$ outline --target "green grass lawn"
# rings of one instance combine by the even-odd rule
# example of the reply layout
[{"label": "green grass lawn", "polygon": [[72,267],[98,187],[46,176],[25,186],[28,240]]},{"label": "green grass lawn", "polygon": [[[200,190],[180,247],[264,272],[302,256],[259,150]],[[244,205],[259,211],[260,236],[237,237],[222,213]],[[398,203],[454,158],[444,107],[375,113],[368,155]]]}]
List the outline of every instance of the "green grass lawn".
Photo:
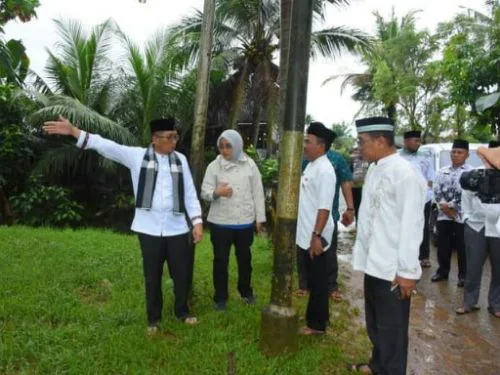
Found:
[{"label": "green grass lawn", "polygon": [[[141,259],[137,236],[94,230],[57,230],[20,227],[0,228],[0,374],[227,374],[229,352],[234,352],[237,374],[343,374],[346,361],[365,359],[368,353],[368,344],[365,331],[354,324],[355,318],[347,302],[331,304],[331,324],[327,335],[319,338],[300,337],[300,351],[268,360],[259,349],[260,310],[269,301],[272,255],[267,240],[258,239],[253,246],[253,287],[259,301],[256,306],[246,306],[237,295],[235,260],[232,254],[230,277],[230,296],[227,313],[214,311],[212,300],[212,253],[208,232],[201,244],[197,246],[194,279],[193,311],[201,321],[199,325],[192,327],[173,320],[172,282],[164,276],[164,316],[162,327],[168,334],[160,338],[149,338],[145,333],[146,322]],[[300,316],[304,314],[306,299],[295,299],[295,304]]]}]

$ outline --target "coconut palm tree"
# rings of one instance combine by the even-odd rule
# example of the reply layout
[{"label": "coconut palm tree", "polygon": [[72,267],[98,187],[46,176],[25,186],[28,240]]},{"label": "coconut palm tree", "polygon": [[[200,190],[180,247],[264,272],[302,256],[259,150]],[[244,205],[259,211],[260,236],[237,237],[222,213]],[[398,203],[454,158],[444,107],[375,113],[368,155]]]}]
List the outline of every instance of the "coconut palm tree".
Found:
[{"label": "coconut palm tree", "polygon": [[341,75],[336,75],[328,77],[323,83],[324,84],[339,78],[343,78],[341,89],[342,94],[349,85],[354,89],[352,99],[362,103],[360,111],[365,113],[376,112],[381,105],[387,117],[396,120],[396,108],[399,98],[396,94],[396,90],[390,90],[394,95],[387,95],[379,99],[375,93],[375,80],[378,71],[386,70],[389,74],[392,68],[392,62],[389,60],[384,48],[385,44],[399,37],[408,30],[414,30],[416,21],[416,15],[421,11],[412,11],[408,13],[400,19],[397,18],[393,9],[390,19],[386,20],[378,11],[373,13],[376,19],[376,28],[375,39],[373,45],[373,50],[363,54],[362,59],[363,63],[367,66],[367,70],[362,73],[352,73]]},{"label": "coconut palm tree", "polygon": [[[279,67],[274,63],[277,50],[280,48],[280,3],[272,0],[216,0],[213,57],[225,62],[228,70],[228,80],[234,83],[231,95],[231,107],[227,127],[235,128],[247,95],[252,103],[252,121],[254,125],[254,140],[262,114],[262,108],[266,108],[269,118],[275,118],[274,113],[268,113],[277,101],[278,91],[277,86]],[[354,52],[360,48],[369,49],[370,39],[363,33],[357,30],[345,27],[331,27],[321,29],[312,34],[312,56],[336,57],[343,50]],[[202,12],[197,12],[192,16],[184,18],[176,25],[172,27],[173,35],[181,46],[191,53],[192,58],[196,59],[198,55],[199,37],[202,21]],[[326,4],[345,5],[349,4],[349,0],[332,0],[326,1],[314,0],[315,24],[320,25],[324,22],[323,11]]]},{"label": "coconut palm tree", "polygon": [[123,65],[121,71],[119,100],[115,105],[112,117],[118,118],[122,124],[128,128],[136,128],[137,137],[143,145],[149,144],[151,137],[148,123],[153,119],[176,113],[179,102],[179,93],[185,95],[183,81],[188,74],[182,71],[188,64],[182,53],[177,50],[167,30],[159,30],[147,41],[142,49],[118,28],[117,34],[124,48]]},{"label": "coconut palm tree", "polygon": [[[33,124],[39,124],[62,115],[86,130],[101,134],[124,144],[137,144],[136,138],[131,131],[122,126],[109,116],[113,109],[116,85],[116,78],[112,74],[111,63],[108,57],[111,46],[113,26],[111,20],[95,27],[87,34],[80,21],[72,20],[55,20],[60,39],[54,51],[47,49],[49,57],[46,67],[46,81],[32,72],[35,78],[33,86],[27,89],[27,94],[37,102],[40,108],[28,117],[28,121]],[[64,170],[74,170],[76,164],[80,165],[81,172],[86,170],[92,173],[96,166],[95,162],[110,164],[91,155],[78,153],[72,145],[65,142],[58,142],[46,149],[37,165],[37,171],[46,174],[60,173]]]}]

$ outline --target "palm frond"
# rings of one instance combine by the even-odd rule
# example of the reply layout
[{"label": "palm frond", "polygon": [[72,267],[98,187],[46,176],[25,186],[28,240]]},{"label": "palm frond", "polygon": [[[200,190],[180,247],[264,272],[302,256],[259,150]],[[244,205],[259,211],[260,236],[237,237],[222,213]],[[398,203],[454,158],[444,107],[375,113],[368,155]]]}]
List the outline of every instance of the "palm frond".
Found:
[{"label": "palm frond", "polygon": [[351,0],[314,0],[313,3],[313,15],[314,19],[317,19],[321,21],[325,21],[326,7],[327,4],[333,5],[339,7],[347,6],[351,4]]},{"label": "palm frond", "polygon": [[55,93],[66,95],[70,95],[71,93],[69,87],[68,73],[68,69],[66,65],[56,56],[48,49],[46,49],[48,56],[48,61],[45,70],[49,83],[53,88]]},{"label": "palm frond", "polygon": [[372,38],[362,31],[344,26],[339,26],[313,32],[311,39],[312,48],[311,49],[313,58],[319,55],[331,58],[336,58],[344,51],[348,51],[352,53],[361,52],[372,52]]},{"label": "palm frond", "polygon": [[362,102],[371,100],[371,94],[373,75],[369,73],[351,73],[349,74],[342,74],[334,75],[329,77],[323,81],[322,86],[336,79],[342,78],[343,80],[341,84],[340,90],[341,96],[349,85],[356,90],[352,96],[355,101],[360,101]]},{"label": "palm frond", "polygon": [[44,95],[52,95],[53,93],[49,86],[42,77],[32,70],[30,70],[28,74],[29,81],[30,79],[31,81],[31,87],[37,91],[38,92]]},{"label": "palm frond", "polygon": [[50,175],[57,175],[61,173],[70,173],[76,169],[76,166],[82,156],[82,152],[73,144],[56,142],[53,139],[52,146],[44,151],[38,160],[32,173],[35,174],[40,174],[45,176]]},{"label": "palm frond", "polygon": [[109,138],[121,144],[130,145],[135,145],[138,143],[135,137],[127,129],[113,121],[105,117],[88,107],[84,105],[76,99],[64,96],[55,96],[50,98],[50,104],[28,116],[27,121],[38,127],[44,122],[56,118],[61,115],[69,119],[72,123],[76,124],[83,129],[91,132],[100,134],[105,137]]},{"label": "palm frond", "polygon": [[54,20],[61,39],[56,45],[55,52],[48,50],[49,58],[46,69],[49,80],[55,87],[55,92],[77,98],[83,103],[88,104],[95,100],[91,94],[101,91],[94,88],[107,83],[110,74],[108,56],[111,46],[111,31],[113,23],[109,20],[93,28],[88,36],[80,21],[70,20]]}]

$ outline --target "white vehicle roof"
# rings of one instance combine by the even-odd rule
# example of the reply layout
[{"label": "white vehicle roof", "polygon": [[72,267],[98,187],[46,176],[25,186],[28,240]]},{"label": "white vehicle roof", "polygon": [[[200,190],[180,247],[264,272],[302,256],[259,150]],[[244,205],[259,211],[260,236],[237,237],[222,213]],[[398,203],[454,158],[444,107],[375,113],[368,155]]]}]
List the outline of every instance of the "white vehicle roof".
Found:
[{"label": "white vehicle roof", "polygon": [[[447,151],[451,150],[453,143],[433,143],[431,144],[425,144],[421,146],[422,151],[423,150],[427,149],[431,149],[434,151],[447,150]],[[475,150],[481,146],[485,146],[485,147],[489,146],[487,144],[475,143],[469,143],[469,150]]]},{"label": "white vehicle roof", "polygon": [[[426,144],[421,146],[419,150],[423,152],[432,153],[434,160],[434,166],[436,171],[443,167],[451,164],[450,154],[452,147],[452,143],[436,143],[432,144]],[[480,167],[482,164],[482,162],[476,153],[477,148],[481,146],[487,147],[487,145],[479,143],[469,143],[469,157],[466,162],[474,167]]]}]

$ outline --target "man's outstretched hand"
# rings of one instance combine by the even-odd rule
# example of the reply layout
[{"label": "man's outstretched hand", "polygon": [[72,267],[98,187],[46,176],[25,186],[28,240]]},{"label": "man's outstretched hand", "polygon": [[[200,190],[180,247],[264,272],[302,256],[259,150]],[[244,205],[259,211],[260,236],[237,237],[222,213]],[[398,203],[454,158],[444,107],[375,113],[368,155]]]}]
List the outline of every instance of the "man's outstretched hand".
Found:
[{"label": "man's outstretched hand", "polygon": [[44,131],[50,135],[70,135],[76,138],[78,138],[80,134],[80,130],[72,125],[67,119],[60,115],[58,121],[49,121],[45,122],[42,128]]}]

